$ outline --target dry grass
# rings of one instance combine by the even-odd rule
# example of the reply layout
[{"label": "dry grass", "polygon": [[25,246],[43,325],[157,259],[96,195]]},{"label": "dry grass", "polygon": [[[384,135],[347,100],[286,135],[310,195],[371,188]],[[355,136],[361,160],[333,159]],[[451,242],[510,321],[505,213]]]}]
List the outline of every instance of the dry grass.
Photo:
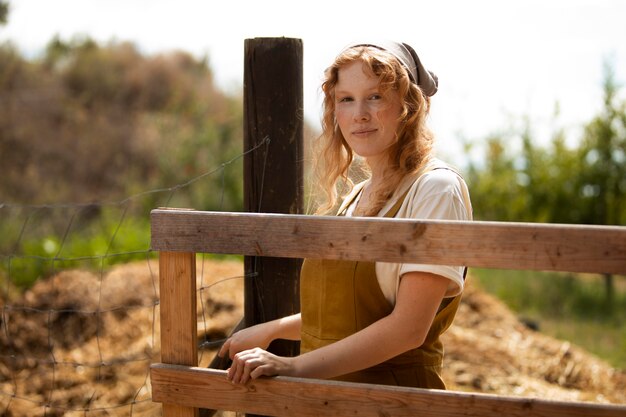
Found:
[{"label": "dry grass", "polygon": [[[159,359],[158,264],[139,262],[115,268],[102,277],[83,271],[67,271],[37,284],[21,297],[6,305],[0,300],[3,313],[0,341],[0,415],[12,416],[69,415],[109,416],[114,415],[160,416],[160,406],[150,401],[149,363]],[[455,323],[444,337],[446,347],[445,378],[450,389],[565,400],[626,403],[626,375],[568,342],[554,339],[528,329],[500,302],[469,285]],[[198,262],[198,331],[200,339],[216,340],[225,337],[242,317],[243,267],[239,261],[205,261]],[[207,365],[213,357],[214,350],[201,351],[200,364]]]}]

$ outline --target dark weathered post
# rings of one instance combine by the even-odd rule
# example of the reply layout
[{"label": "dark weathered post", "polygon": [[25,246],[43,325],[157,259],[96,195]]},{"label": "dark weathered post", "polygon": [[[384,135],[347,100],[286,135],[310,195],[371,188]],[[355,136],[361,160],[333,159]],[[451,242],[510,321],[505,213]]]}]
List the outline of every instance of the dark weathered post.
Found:
[{"label": "dark weathered post", "polygon": [[[259,147],[244,158],[244,206],[247,212],[298,214],[303,213],[303,60],[302,43],[301,39],[279,38],[255,38],[245,40],[244,81],[244,151]],[[292,259],[260,257],[245,257],[245,326],[249,326],[299,312],[299,272],[301,261]],[[297,343],[278,341],[269,346],[271,352],[284,356],[297,354],[299,349]]]}]

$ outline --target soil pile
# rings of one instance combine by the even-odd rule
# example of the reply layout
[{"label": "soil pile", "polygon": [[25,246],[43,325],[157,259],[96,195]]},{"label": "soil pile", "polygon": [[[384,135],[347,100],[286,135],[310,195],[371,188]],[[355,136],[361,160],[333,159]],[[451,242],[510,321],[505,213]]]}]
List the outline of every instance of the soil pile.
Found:
[{"label": "soil pile", "polygon": [[[160,416],[160,405],[150,402],[149,363],[159,361],[158,262],[150,261],[119,266],[102,276],[84,271],[66,271],[39,283],[17,299],[0,301],[0,416],[108,416],[113,415]],[[626,374],[567,342],[553,339],[527,328],[501,302],[469,285],[454,324],[445,336],[446,356],[444,376],[450,389],[545,398],[558,400],[626,403]],[[199,260],[197,265],[198,311],[198,332],[200,341],[218,341],[224,338],[239,321],[243,313],[243,268],[240,262]],[[206,366],[214,356],[215,346],[205,342],[206,349],[201,351],[200,364]]]},{"label": "soil pile", "polygon": [[626,371],[615,369],[595,356],[566,341],[555,339],[533,330],[523,323],[501,302],[492,296],[472,286],[471,277],[453,325],[443,337],[446,354],[444,362],[444,378],[449,384],[451,389],[569,401],[585,401],[605,403],[626,403]]}]

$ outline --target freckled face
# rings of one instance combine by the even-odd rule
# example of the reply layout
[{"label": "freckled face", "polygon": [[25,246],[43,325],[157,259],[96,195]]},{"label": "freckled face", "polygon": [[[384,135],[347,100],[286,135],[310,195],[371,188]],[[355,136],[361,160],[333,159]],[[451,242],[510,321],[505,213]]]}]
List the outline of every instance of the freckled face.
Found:
[{"label": "freckled face", "polygon": [[365,158],[369,165],[384,161],[385,152],[397,141],[396,134],[398,130],[400,116],[402,108],[398,93],[392,89],[384,94],[380,90],[378,77],[370,73],[365,64],[360,61],[356,61],[338,69],[338,81],[335,87],[335,118],[344,137],[351,149],[358,155]]}]

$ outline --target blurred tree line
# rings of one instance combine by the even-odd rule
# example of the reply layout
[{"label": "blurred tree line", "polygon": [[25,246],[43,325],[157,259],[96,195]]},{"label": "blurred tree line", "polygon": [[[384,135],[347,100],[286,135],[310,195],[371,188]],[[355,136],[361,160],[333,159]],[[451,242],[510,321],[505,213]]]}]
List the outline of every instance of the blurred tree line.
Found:
[{"label": "blurred tree line", "polygon": [[603,89],[604,102],[601,112],[584,125],[582,135],[576,146],[569,146],[565,131],[561,129],[553,130],[548,146],[540,146],[529,120],[520,131],[492,135],[481,141],[487,145],[483,160],[469,162],[468,175],[476,217],[485,220],[612,225],[626,225],[626,101],[620,99],[618,84],[611,66],[608,62],[605,66]]},{"label": "blurred tree line", "polygon": [[[9,42],[0,46],[0,193],[2,202],[23,204],[80,203],[118,200],[149,189],[180,184],[221,165],[242,152],[242,97],[226,95],[215,86],[207,59],[197,59],[185,52],[173,52],[150,57],[142,55],[131,43],[114,43],[100,45],[88,38],[77,38],[67,42],[55,37],[48,45],[42,58],[26,61]],[[242,198],[241,173],[235,169],[215,175],[215,189],[205,183],[205,188],[190,191],[179,204],[200,209],[239,209]],[[147,201],[148,206],[156,203]]]}]

